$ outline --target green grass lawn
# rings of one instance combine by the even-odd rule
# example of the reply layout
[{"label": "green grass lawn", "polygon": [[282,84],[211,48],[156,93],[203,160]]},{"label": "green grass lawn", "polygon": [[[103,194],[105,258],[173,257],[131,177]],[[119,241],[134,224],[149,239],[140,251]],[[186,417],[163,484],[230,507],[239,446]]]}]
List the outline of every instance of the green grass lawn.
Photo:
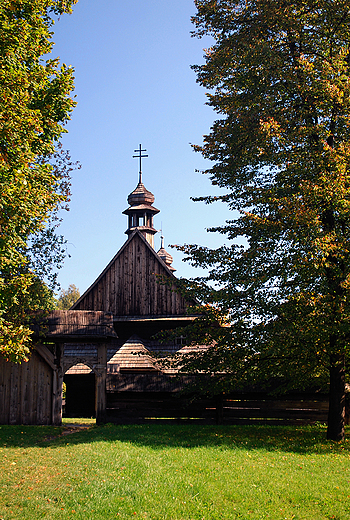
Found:
[{"label": "green grass lawn", "polygon": [[63,428],[31,426],[0,426],[0,519],[113,519],[167,519],[171,520],[234,519],[291,519],[310,520],[327,519],[350,520],[350,440],[340,444],[325,441],[325,427],[161,425],[95,426],[90,419],[90,429],[62,435]]}]

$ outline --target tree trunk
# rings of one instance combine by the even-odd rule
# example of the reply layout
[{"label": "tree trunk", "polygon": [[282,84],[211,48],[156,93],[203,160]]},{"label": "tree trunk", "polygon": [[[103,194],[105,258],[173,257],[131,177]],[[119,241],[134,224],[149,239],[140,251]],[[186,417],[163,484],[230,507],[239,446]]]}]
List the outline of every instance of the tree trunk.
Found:
[{"label": "tree trunk", "polygon": [[332,354],[330,357],[330,378],[329,401],[328,427],[327,432],[327,439],[337,441],[341,441],[344,439],[345,409],[345,358],[344,354]]}]

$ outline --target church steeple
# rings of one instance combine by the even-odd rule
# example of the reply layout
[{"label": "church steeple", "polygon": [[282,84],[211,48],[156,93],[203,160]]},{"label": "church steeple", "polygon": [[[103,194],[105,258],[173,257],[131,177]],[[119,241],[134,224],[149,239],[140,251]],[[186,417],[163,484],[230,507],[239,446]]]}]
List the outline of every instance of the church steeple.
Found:
[{"label": "church steeple", "polygon": [[141,161],[143,157],[148,157],[148,155],[142,155],[142,152],[147,151],[142,149],[140,144],[138,150],[133,150],[139,154],[132,157],[138,157],[140,161],[139,176],[139,181],[137,186],[134,191],[129,194],[128,198],[129,208],[122,212],[128,216],[128,228],[125,232],[129,237],[135,229],[139,229],[151,246],[154,248],[154,234],[158,232],[153,226],[153,216],[160,211],[152,205],[155,199],[154,195],[146,189],[142,181],[142,176]]}]

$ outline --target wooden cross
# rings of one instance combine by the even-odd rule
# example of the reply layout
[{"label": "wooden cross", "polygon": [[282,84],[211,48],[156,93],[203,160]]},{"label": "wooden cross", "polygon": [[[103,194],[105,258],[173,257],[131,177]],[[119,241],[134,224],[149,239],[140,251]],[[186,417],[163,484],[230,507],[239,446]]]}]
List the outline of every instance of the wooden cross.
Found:
[{"label": "wooden cross", "polygon": [[147,155],[142,155],[142,152],[148,151],[146,149],[142,149],[141,144],[139,144],[139,149],[134,150],[134,152],[138,152],[138,155],[133,155],[133,158],[139,158],[139,183],[143,182],[142,181],[142,158],[147,157],[149,156]]}]

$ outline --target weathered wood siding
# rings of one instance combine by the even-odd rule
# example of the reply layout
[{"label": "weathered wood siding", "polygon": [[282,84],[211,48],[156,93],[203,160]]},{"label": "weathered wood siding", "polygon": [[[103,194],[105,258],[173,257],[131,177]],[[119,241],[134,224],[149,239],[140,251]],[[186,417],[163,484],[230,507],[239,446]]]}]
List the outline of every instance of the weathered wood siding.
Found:
[{"label": "weathered wood siding", "polygon": [[0,424],[28,424],[47,425],[52,423],[53,376],[53,370],[43,359],[37,352],[33,351],[29,362],[20,364],[8,363],[0,356]]},{"label": "weathered wood siding", "polygon": [[73,307],[76,310],[98,310],[108,312],[118,316],[164,316],[185,315],[188,304],[183,297],[174,291],[175,286],[162,285],[156,275],[171,277],[168,270],[156,253],[139,233],[135,233],[131,238],[114,258],[97,280]]}]

